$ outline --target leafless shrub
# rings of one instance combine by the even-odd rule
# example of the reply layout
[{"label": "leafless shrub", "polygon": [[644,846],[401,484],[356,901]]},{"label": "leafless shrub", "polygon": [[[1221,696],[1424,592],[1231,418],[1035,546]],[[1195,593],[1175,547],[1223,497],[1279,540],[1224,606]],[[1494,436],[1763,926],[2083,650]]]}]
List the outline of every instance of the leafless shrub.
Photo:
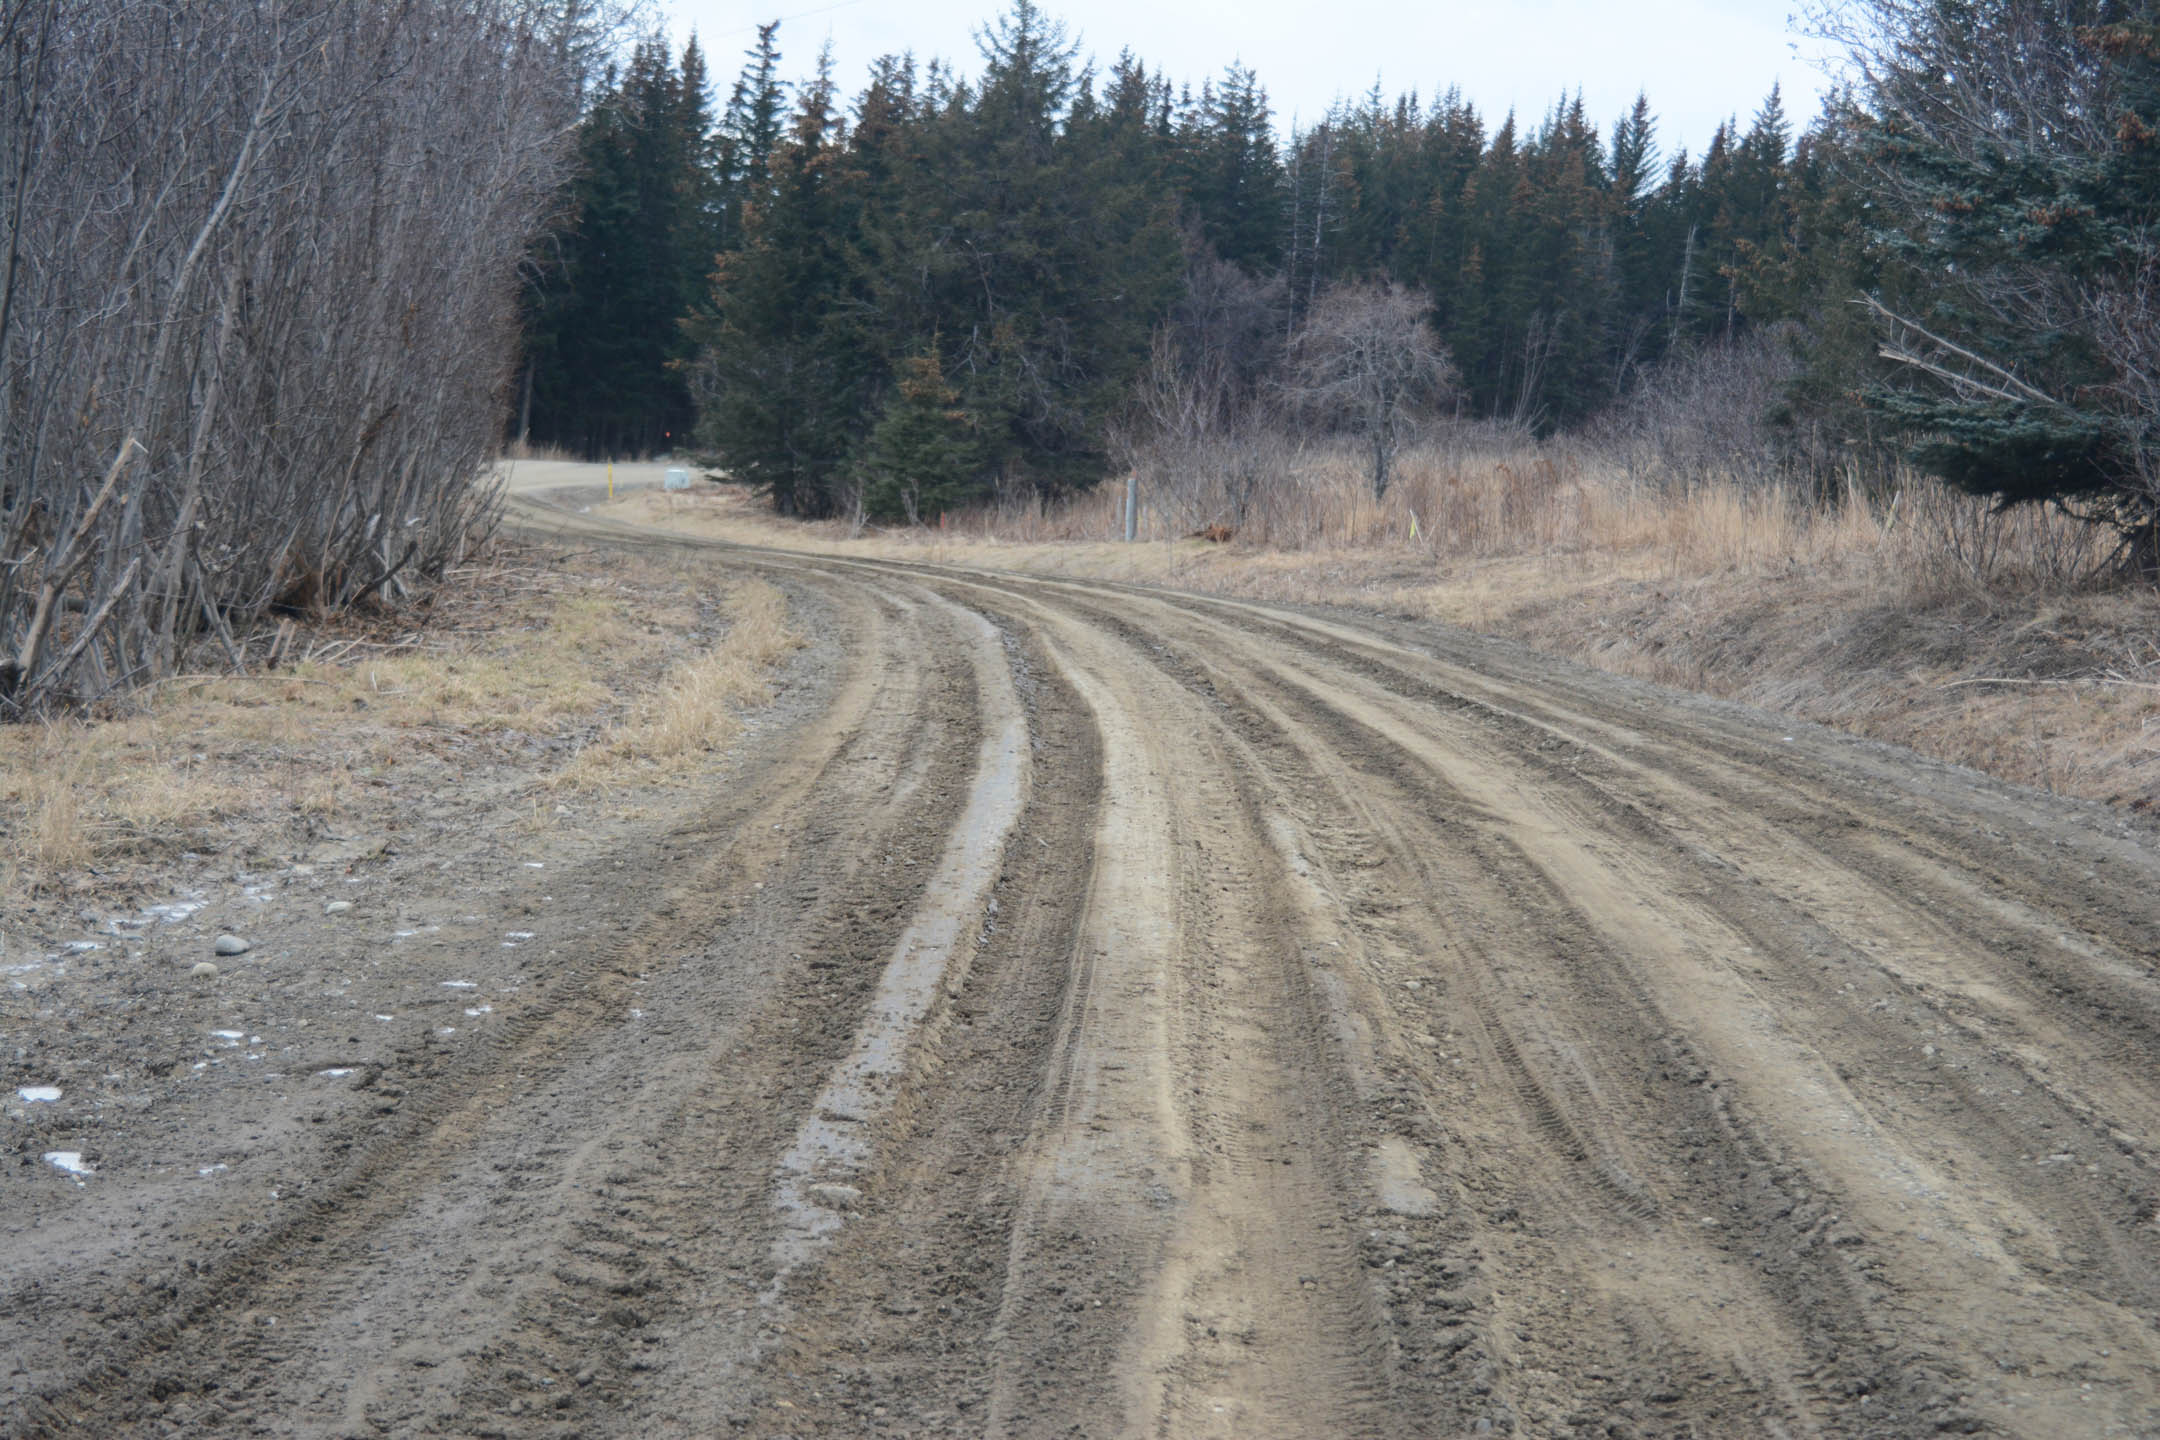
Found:
[{"label": "leafless shrub", "polygon": [[1373,495],[1378,500],[1387,494],[1393,459],[1423,411],[1444,396],[1456,375],[1447,351],[1425,320],[1431,306],[1423,294],[1396,284],[1345,283],[1325,292],[1290,341],[1285,394],[1301,412],[1325,425],[1358,434],[1368,454]]},{"label": "leafless shrub", "polygon": [[1279,275],[1255,278],[1236,265],[1208,255],[1197,259],[1189,268],[1185,295],[1170,316],[1170,331],[1180,353],[1194,369],[1213,378],[1221,395],[1234,401],[1254,396],[1282,354],[1281,328],[1288,304],[1286,281]]},{"label": "leafless shrub", "polygon": [[1204,360],[1189,364],[1167,329],[1155,338],[1149,365],[1136,386],[1130,412],[1117,434],[1120,454],[1138,480],[1137,491],[1173,526],[1185,531],[1218,523],[1238,530],[1247,526],[1290,472],[1294,445],[1267,413],[1257,388],[1237,385],[1224,366]]},{"label": "leafless shrub", "polygon": [[1246,527],[1288,471],[1291,445],[1273,418],[1265,380],[1280,353],[1279,327],[1285,288],[1280,277],[1257,281],[1235,266],[1206,255],[1191,266],[1184,299],[1154,337],[1149,360],[1113,440],[1135,479],[1134,491],[1182,531],[1222,524],[1236,531]]},{"label": "leafless shrub", "polygon": [[516,268],[558,178],[583,63],[614,12],[580,0],[0,0],[0,394],[0,718],[13,718],[172,670],[184,648],[208,633],[232,652],[235,626],[275,605],[334,607],[397,594],[451,562],[496,513],[481,477],[506,398]]},{"label": "leafless shrub", "polygon": [[2021,591],[2065,595],[2092,579],[2107,561],[2110,547],[2102,531],[2058,508],[2046,506],[2003,507],[1907,471],[1886,500],[1878,502],[1882,561],[1913,592],[1995,598]]},{"label": "leafless shrub", "polygon": [[1788,332],[1773,327],[1736,338],[1681,350],[1639,376],[1633,388],[1590,429],[1593,443],[1621,460],[1630,479],[1638,483],[1691,486],[1715,482],[1767,485],[1788,482],[1798,469],[1812,469],[1818,457],[1794,454],[1789,439],[1775,431],[1771,418],[1802,368]]}]

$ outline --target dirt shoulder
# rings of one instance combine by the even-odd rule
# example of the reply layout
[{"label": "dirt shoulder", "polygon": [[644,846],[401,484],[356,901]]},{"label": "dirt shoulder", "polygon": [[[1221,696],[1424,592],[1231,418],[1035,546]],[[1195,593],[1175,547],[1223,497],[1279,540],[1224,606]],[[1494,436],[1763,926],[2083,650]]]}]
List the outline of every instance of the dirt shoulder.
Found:
[{"label": "dirt shoulder", "polygon": [[970,528],[850,532],[844,525],[779,522],[739,490],[702,484],[691,495],[622,492],[612,504],[588,492],[578,499],[594,515],[699,535],[829,553],[1141,583],[1277,603],[1346,605],[1398,618],[1445,621],[1619,673],[1772,709],[2055,793],[2151,811],[2160,796],[2160,591],[2133,589],[2078,593],[1994,592],[1956,585],[1887,589],[1880,575],[1847,566],[1762,556],[1737,560],[1685,550],[1549,551],[1484,559],[1449,556],[1407,539],[1351,548],[1286,551],[1189,539],[1128,545],[1099,541],[1017,541]]},{"label": "dirt shoulder", "polygon": [[[779,591],[656,555],[506,542],[441,589],[425,610],[286,634],[287,660],[243,676],[181,676],[121,712],[0,735],[0,846],[11,858],[0,917],[0,1093],[9,1156],[0,1267],[16,1300],[0,1316],[1,1391],[19,1397],[165,1316],[230,1255],[254,1252],[405,1132],[412,1098],[435,1095],[534,1017],[556,1012],[581,962],[635,929],[677,869],[683,824],[774,716],[803,640],[786,627]],[[110,1275],[138,1298],[115,1304]]]}]

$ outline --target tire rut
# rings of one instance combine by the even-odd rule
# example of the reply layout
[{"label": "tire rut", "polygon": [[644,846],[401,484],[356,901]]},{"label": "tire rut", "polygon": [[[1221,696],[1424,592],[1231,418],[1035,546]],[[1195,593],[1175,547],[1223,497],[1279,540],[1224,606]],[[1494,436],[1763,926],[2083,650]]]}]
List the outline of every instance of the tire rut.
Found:
[{"label": "tire rut", "polygon": [[[1633,866],[1633,885],[1620,887],[1620,893],[1597,894],[1598,887],[1589,883],[1589,877],[1579,875],[1565,888],[1588,893],[1595,902],[1591,909],[1607,917],[1626,909],[1626,899],[1641,893],[1662,894],[1661,904],[1670,919],[1673,912],[1686,913],[1682,895],[1701,889],[1700,877],[1691,873],[1673,874],[1653,862],[1648,869]],[[1498,755],[1499,762],[1533,770],[1541,784],[1535,794],[1542,800],[1583,788],[1584,782],[1581,776],[1555,774],[1549,763],[1541,766],[1534,757],[1520,754],[1512,756]],[[1614,854],[1638,860],[1685,848],[1666,843],[1649,843],[1662,837],[1645,835],[1624,825],[1615,845],[1609,847]],[[1468,759],[1493,750],[1489,741],[1461,733],[1462,727],[1446,720],[1444,716],[1464,713],[1459,703],[1445,707],[1440,724],[1450,732],[1446,738],[1450,753]],[[2097,1277],[2099,1283],[2090,1287],[2095,1299],[2106,1297],[2110,1306],[2143,1292],[2142,1274],[2135,1275],[2136,1283],[2124,1283],[2133,1279],[2133,1273],[2118,1272]],[[1553,827],[1562,833],[1573,829],[1587,835],[1612,830],[1612,815],[1598,813],[1598,807],[1592,806],[1561,814]],[[1927,1123],[1930,1129],[1946,1125],[1953,1134],[1960,1118],[1968,1131],[1973,1128],[1969,1116],[1962,1113],[1970,1107],[1954,1104],[1940,1107]],[[1943,1370],[1940,1382],[1925,1388],[1932,1390],[1948,1389],[1952,1392],[1967,1377],[1954,1366]],[[2127,1241],[2127,1224],[2134,1216],[2124,1213],[2110,1226],[2096,1227],[2119,1243]],[[1981,1163],[1965,1173],[1986,1173],[1990,1147],[1985,1139],[1970,1146],[1968,1153],[1979,1158]],[[2129,1378],[2137,1374],[2140,1362],[2134,1361],[2128,1370],[2117,1369],[2117,1386],[2130,1385],[2126,1398],[2136,1395],[2136,1382]],[[1416,753],[1420,745],[1396,735],[1396,742],[1409,745],[1403,757],[1413,765],[1421,763]],[[1333,674],[1327,686],[1331,695],[1338,693],[1347,677],[1338,673]],[[2138,1321],[2126,1332],[2118,1330],[2117,1339],[2136,1336],[2149,1322]],[[1861,1243],[1862,1238],[1847,1230],[1839,1238],[1848,1243]],[[2106,1352],[2105,1342],[2095,1340],[2092,1344],[2096,1359]],[[1991,1140],[2000,1138],[2000,1133],[1983,1126],[1981,1134]],[[1211,654],[1221,649],[1221,636],[1210,638]],[[1853,1056],[1854,1062],[1868,1061],[1864,1048]],[[1430,706],[1422,706],[1419,713],[1430,717],[1433,713]],[[1360,721],[1369,728],[1376,722],[1363,716]],[[2050,1208],[2063,1209],[2059,1195]],[[2042,1264],[2038,1273],[2049,1274],[2051,1267]],[[1953,1336],[1944,1348],[1958,1348]],[[1949,1416],[1955,1421],[1961,1413],[1952,1408]],[[2142,1237],[2130,1243],[2133,1247],[2141,1247]],[[1641,946],[1622,946],[1623,951]],[[1700,1029],[1699,1024],[1682,1028]],[[1524,796],[1534,793],[1525,787]],[[1905,1128],[1913,1129],[1912,1122],[1908,1121]],[[2078,1213],[2075,1204],[2070,1214]],[[1878,1096],[1885,1094],[1877,1087]]]},{"label": "tire rut", "polygon": [[[2160,1099],[2148,1059],[2160,1037],[2160,866],[2135,837],[1970,776],[1426,627],[1137,588],[683,544],[768,573],[847,655],[801,723],[671,843],[692,850],[631,934],[554,981],[499,1046],[435,1077],[361,1159],[319,1183],[307,1209],[18,1416],[10,1434],[156,1433],[160,1377],[215,1367],[236,1380],[210,1429],[318,1436],[380,1433],[1112,1436],[2144,1434],[2160,1428]],[[633,544],[634,531],[567,519],[578,533]]]}]

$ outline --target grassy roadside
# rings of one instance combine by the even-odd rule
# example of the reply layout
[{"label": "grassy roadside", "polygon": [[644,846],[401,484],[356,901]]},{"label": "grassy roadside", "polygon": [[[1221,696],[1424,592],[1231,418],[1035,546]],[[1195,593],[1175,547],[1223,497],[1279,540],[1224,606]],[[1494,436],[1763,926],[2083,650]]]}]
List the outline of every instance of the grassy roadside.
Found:
[{"label": "grassy roadside", "polygon": [[771,669],[804,642],[789,625],[785,597],[763,580],[737,581],[727,598],[728,629],[719,643],[676,664],[661,683],[641,696],[626,714],[548,778],[550,784],[583,791],[646,780],[725,744],[741,729],[740,711],[770,698],[767,682]]},{"label": "grassy roadside", "polygon": [[1151,540],[1118,543],[1114,496],[1098,495],[1065,512],[971,516],[944,529],[867,530],[778,520],[740,491],[703,485],[687,496],[642,492],[594,509],[621,520],[717,538],[803,550],[1149,583],[1265,601],[1344,604],[1498,634],[1618,673],[1760,705],[2051,791],[2150,811],[2160,806],[2160,596],[2149,589],[2077,586],[2063,577],[2090,558],[2091,536],[2036,518],[1996,522],[1941,492],[1919,487],[1889,503],[1806,504],[1772,490],[1701,488],[1677,495],[1631,490],[1607,472],[1505,456],[1427,456],[1383,506],[1360,495],[1356,474],[1326,476],[1301,515],[1271,517],[1255,539],[1209,544],[1157,522]]},{"label": "grassy roadside", "polygon": [[395,831],[401,811],[455,786],[517,824],[546,825],[558,815],[557,791],[630,810],[692,774],[740,729],[739,712],[763,699],[770,669],[800,644],[779,591],[754,579],[715,585],[709,569],[667,557],[502,543],[485,562],[453,575],[423,609],[369,622],[349,619],[290,638],[291,662],[245,674],[179,676],[141,693],[110,714],[0,730],[0,896],[14,906],[138,888],[152,871],[178,860],[282,854],[339,834]]}]

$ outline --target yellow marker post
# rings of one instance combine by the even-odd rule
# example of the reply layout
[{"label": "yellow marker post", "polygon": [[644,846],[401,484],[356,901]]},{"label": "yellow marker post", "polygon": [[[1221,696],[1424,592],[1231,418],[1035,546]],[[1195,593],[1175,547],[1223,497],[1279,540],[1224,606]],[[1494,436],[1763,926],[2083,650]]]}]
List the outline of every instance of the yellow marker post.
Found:
[{"label": "yellow marker post", "polygon": [[613,498],[613,483],[612,462],[608,462],[607,467],[607,492],[608,498],[611,502]]}]

